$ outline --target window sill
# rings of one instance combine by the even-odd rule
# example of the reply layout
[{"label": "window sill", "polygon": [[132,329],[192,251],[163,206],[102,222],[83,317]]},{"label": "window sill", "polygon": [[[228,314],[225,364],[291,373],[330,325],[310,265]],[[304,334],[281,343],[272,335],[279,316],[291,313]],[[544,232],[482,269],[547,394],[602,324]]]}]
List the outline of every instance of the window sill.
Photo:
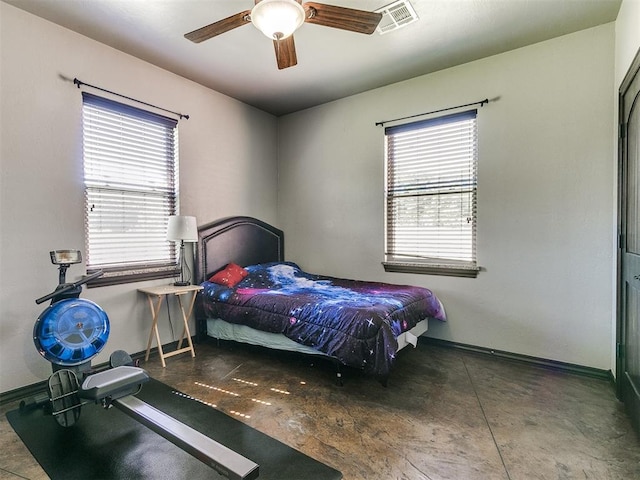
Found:
[{"label": "window sill", "polygon": [[[114,285],[131,283],[166,278],[177,278],[181,273],[175,268],[169,269],[165,268],[147,270],[143,269],[137,270],[132,270],[128,269],[124,270],[105,270],[103,275],[87,283],[88,288],[100,287]],[[95,269],[86,271],[88,275],[98,270]]]},{"label": "window sill", "polygon": [[381,262],[386,272],[422,274],[450,276],[472,278],[476,278],[480,270],[480,267],[474,266],[451,265],[443,264],[432,264],[403,262]]}]

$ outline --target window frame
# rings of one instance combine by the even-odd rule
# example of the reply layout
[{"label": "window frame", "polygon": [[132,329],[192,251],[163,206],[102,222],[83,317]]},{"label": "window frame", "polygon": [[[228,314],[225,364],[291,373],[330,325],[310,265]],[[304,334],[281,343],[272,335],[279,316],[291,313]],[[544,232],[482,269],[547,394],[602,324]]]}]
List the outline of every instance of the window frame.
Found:
[{"label": "window frame", "polygon": [[[102,276],[87,283],[87,287],[95,287],[136,282],[155,279],[176,277],[179,273],[177,243],[172,245],[167,241],[168,246],[165,250],[158,239],[161,232],[166,239],[166,223],[169,216],[179,214],[179,192],[178,135],[177,120],[113,100],[82,91],[82,149],[84,202],[85,260],[87,275],[100,270],[104,272]],[[109,185],[109,181],[96,179],[96,175],[88,174],[88,152],[97,142],[101,143],[107,137],[100,137],[96,125],[89,127],[89,114],[87,108],[99,109],[114,115],[153,125],[163,129],[163,135],[154,146],[168,144],[169,148],[163,149],[166,162],[161,168],[165,169],[166,184],[158,188],[161,193],[155,192],[150,194],[134,186],[119,186]],[[134,211],[135,206],[127,203],[133,194],[137,194],[164,199],[165,205],[151,214],[155,221],[155,234],[150,234],[149,241],[154,241],[158,249],[154,252],[167,251],[154,260],[139,259],[128,262],[91,262],[91,214],[96,202],[91,200],[92,195],[103,195],[106,191],[119,192],[124,199],[120,223],[125,224],[124,216],[129,212]],[[122,171],[133,165],[132,159],[127,159]],[[126,243],[126,234],[122,233],[119,238],[122,243]],[[120,139],[132,138],[125,133],[116,137]],[[121,178],[117,178],[112,184],[124,183]],[[108,165],[109,160],[102,159],[96,160]],[[126,154],[121,150],[119,153],[123,159]],[[101,157],[98,152],[94,157]],[[109,144],[113,146],[116,140]]]},{"label": "window frame", "polygon": [[[476,278],[480,269],[477,263],[477,177],[478,155],[477,120],[477,109],[465,111],[428,119],[392,126],[385,128],[385,157],[384,259],[382,263],[386,272],[440,275]],[[430,128],[467,121],[473,119],[470,133],[472,136],[469,163],[470,173],[466,183],[461,181],[459,185],[451,184],[439,193],[430,193],[438,189],[429,186],[424,182],[413,184],[412,188],[424,193],[414,193],[414,197],[421,195],[435,195],[439,197],[453,193],[461,194],[460,205],[464,203],[464,186],[471,189],[469,202],[470,216],[470,241],[469,250],[470,260],[447,258],[443,256],[421,256],[417,249],[410,252],[390,251],[400,237],[394,236],[393,229],[397,217],[392,211],[401,195],[393,192],[395,184],[397,191],[409,188],[409,183],[393,183],[391,170],[394,163],[401,164],[401,160],[397,160],[390,136],[408,132],[423,132]],[[441,211],[440,206],[435,211]],[[423,162],[422,167],[428,163]]]}]

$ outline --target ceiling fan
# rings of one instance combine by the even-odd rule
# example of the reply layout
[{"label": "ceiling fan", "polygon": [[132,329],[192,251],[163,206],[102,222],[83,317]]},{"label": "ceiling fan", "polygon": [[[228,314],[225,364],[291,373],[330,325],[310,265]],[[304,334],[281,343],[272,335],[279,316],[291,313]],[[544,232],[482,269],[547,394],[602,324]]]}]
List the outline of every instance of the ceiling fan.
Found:
[{"label": "ceiling fan", "polygon": [[278,68],[282,69],[297,65],[297,58],[293,36],[294,31],[305,22],[366,34],[372,34],[383,16],[379,13],[335,6],[310,1],[302,4],[302,0],[255,0],[255,6],[250,10],[246,10],[193,31],[184,35],[188,40],[199,43],[241,26],[252,23],[268,37],[273,40]]}]

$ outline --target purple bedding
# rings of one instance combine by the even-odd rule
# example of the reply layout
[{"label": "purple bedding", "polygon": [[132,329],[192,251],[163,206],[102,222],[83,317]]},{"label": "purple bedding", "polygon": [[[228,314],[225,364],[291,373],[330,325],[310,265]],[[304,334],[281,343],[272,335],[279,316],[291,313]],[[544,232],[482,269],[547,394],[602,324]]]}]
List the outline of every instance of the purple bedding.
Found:
[{"label": "purple bedding", "polygon": [[427,317],[445,321],[445,315],[441,303],[431,291],[425,288],[341,279],[311,274],[303,271],[294,263],[284,262],[255,265],[244,268],[250,273],[233,288],[206,281],[201,295],[203,311],[208,318],[219,318],[231,323],[242,324],[263,331],[282,334],[294,341],[311,347],[348,365],[376,375],[388,376],[398,348],[396,337]]}]

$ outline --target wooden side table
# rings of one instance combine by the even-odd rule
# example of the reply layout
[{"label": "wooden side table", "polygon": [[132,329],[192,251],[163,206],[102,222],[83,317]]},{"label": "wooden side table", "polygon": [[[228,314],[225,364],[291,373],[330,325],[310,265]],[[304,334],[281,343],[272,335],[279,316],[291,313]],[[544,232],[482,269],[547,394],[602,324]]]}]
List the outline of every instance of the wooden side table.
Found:
[{"label": "wooden side table", "polygon": [[[165,357],[166,358],[183,353],[190,352],[192,357],[195,357],[195,353],[188,324],[188,320],[191,316],[198,291],[204,288],[199,285],[177,286],[171,285],[156,286],[158,287],[142,288],[137,290],[146,294],[152,314],[152,325],[149,336],[145,358],[145,361],[148,361],[154,333],[161,361],[163,367],[166,367]],[[158,319],[164,296],[173,295],[177,297],[182,315],[184,326],[183,331],[176,350],[168,353],[164,353],[158,329]],[[182,300],[183,295],[191,294],[191,299],[188,303],[188,311],[185,311],[185,305]],[[182,344],[186,337],[188,346],[183,348]]]}]

